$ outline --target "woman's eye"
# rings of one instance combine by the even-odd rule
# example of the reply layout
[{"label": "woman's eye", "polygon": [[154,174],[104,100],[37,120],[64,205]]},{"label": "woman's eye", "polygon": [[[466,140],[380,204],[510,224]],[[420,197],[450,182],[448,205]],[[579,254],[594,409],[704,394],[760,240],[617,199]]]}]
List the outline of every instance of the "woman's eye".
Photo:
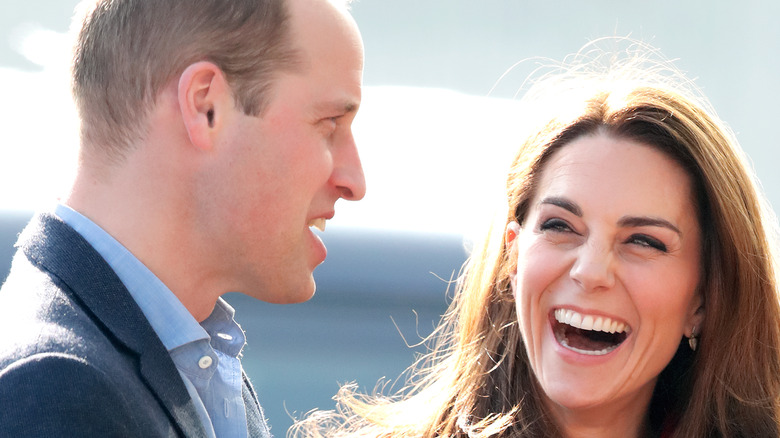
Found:
[{"label": "woman's eye", "polygon": [[573,231],[569,224],[563,220],[555,218],[544,221],[541,225],[539,230],[543,231],[566,232]]},{"label": "woman's eye", "polygon": [[636,234],[638,235],[633,235],[628,239],[627,243],[635,244],[642,247],[651,248],[664,252],[667,252],[667,248],[665,244],[659,240],[649,236],[640,234]]}]

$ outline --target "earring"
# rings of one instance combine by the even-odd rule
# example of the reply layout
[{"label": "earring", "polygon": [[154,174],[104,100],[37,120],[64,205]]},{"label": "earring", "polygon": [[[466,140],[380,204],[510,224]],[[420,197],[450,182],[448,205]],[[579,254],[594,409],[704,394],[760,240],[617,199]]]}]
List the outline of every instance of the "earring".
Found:
[{"label": "earring", "polygon": [[690,347],[692,351],[696,351],[698,343],[698,340],[696,336],[696,327],[694,326],[691,332],[691,335],[688,340],[689,347]]}]

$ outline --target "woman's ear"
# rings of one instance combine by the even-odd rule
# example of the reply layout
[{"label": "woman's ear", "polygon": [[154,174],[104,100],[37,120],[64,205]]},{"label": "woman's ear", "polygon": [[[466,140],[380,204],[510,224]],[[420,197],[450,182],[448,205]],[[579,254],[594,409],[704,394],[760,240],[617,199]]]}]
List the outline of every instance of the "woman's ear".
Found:
[{"label": "woman's ear", "polygon": [[230,88],[221,69],[212,63],[203,61],[192,64],[185,69],[179,77],[178,90],[178,100],[182,118],[188,135],[192,144],[199,149],[207,150],[213,148],[215,135],[221,127],[226,112],[232,105],[232,98]]},{"label": "woman's ear", "polygon": [[505,239],[507,246],[508,246],[514,242],[515,238],[519,235],[520,231],[520,225],[515,221],[511,221],[507,226],[505,230]]},{"label": "woman's ear", "polygon": [[696,295],[693,300],[689,312],[688,323],[686,324],[685,331],[685,336],[689,338],[692,336],[697,337],[700,335],[705,317],[705,311],[704,302],[701,291],[697,291]]},{"label": "woman's ear", "polygon": [[517,288],[516,284],[517,280],[517,244],[516,240],[521,231],[521,227],[516,221],[512,221],[506,226],[504,238],[508,257],[507,261],[509,272],[510,282],[513,295],[516,295]]}]

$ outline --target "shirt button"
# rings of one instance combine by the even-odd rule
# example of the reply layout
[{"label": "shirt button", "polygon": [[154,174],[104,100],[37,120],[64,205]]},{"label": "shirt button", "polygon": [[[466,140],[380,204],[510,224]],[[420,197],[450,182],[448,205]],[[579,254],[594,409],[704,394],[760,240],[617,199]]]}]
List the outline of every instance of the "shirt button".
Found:
[{"label": "shirt button", "polygon": [[198,362],[198,364],[201,369],[205,369],[209,368],[212,364],[213,360],[210,356],[206,355],[206,356],[201,357]]}]

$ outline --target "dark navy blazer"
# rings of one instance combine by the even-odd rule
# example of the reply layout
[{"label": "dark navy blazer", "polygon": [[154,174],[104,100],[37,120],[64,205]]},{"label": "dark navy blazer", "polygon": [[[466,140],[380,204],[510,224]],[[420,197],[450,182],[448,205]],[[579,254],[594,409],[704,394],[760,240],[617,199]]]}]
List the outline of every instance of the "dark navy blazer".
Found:
[{"label": "dark navy blazer", "polygon": [[[43,214],[34,218],[20,236],[11,271],[0,292],[0,437],[203,437],[205,432],[193,403],[178,371],[168,353],[128,291],[101,256],[75,231],[52,214]],[[252,386],[244,375],[243,393],[250,437],[271,437]]]}]

